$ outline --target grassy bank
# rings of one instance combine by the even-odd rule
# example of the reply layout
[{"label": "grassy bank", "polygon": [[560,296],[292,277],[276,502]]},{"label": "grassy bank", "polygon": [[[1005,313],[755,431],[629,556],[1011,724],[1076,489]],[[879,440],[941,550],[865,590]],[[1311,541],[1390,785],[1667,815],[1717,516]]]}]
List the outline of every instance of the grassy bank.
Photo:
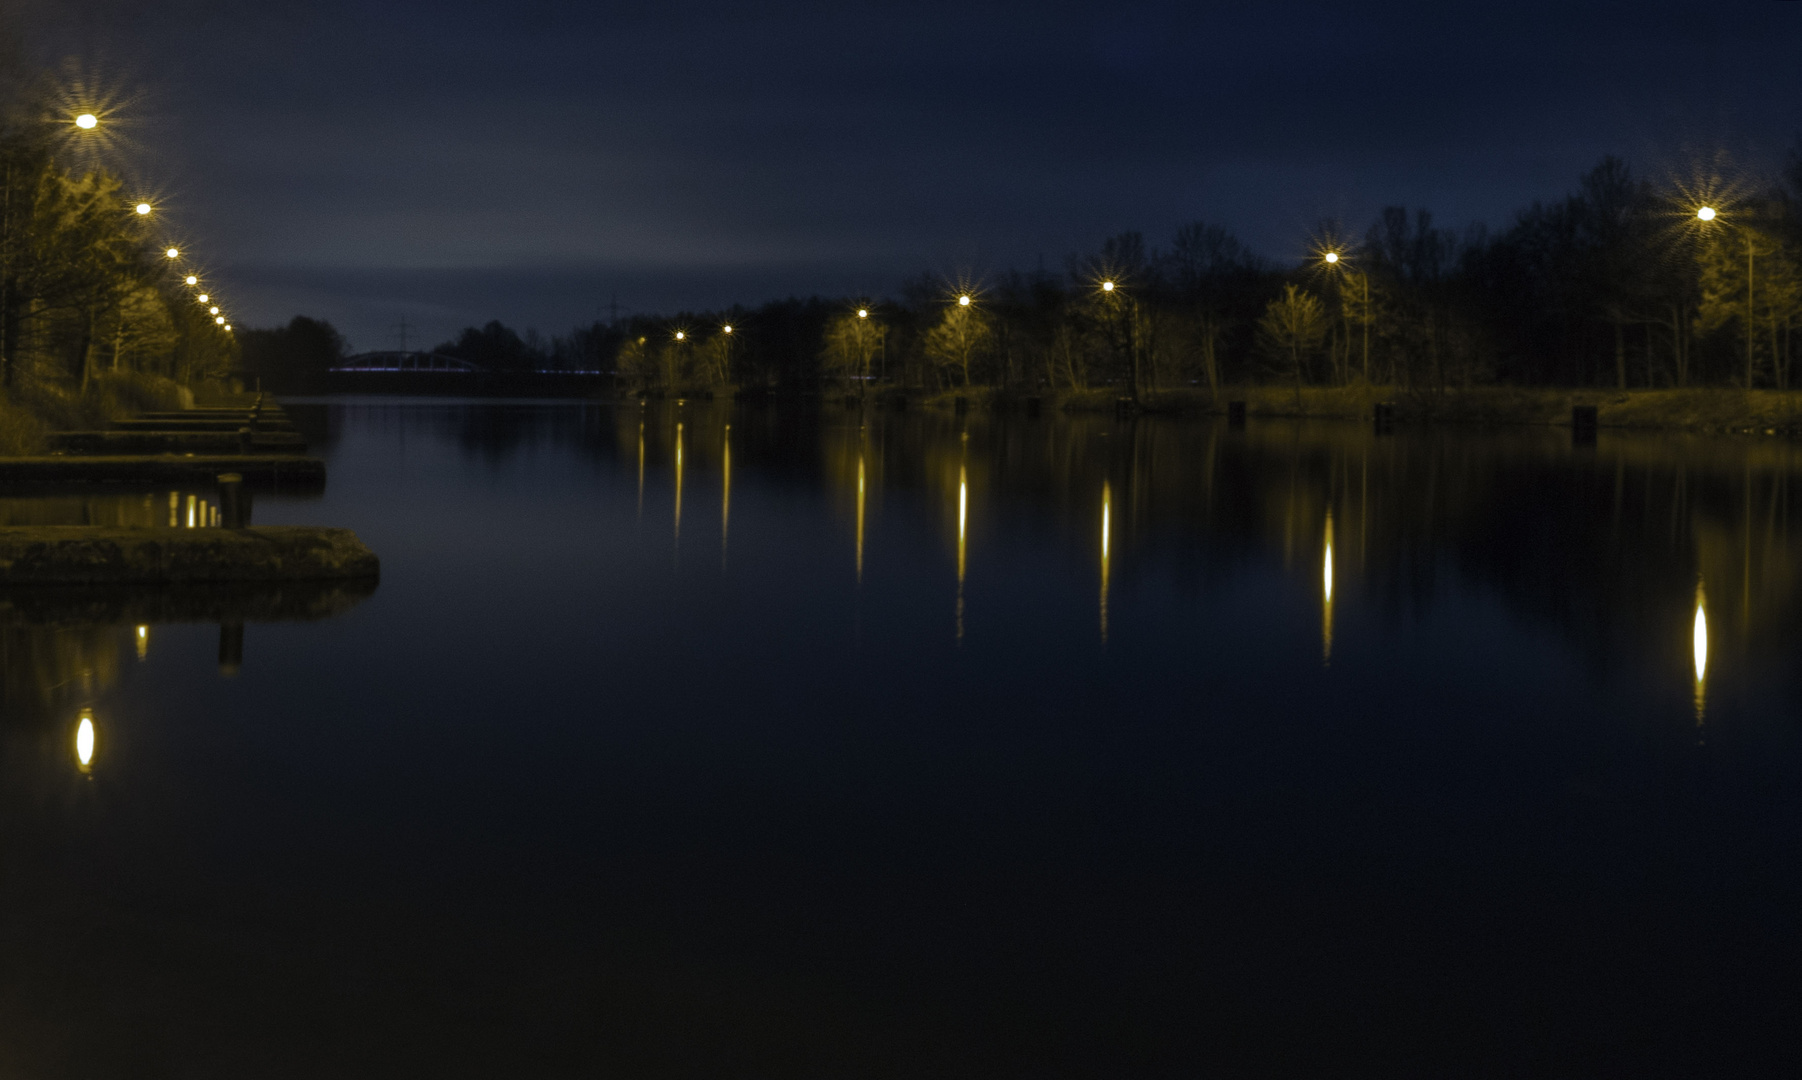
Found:
[{"label": "grassy bank", "polygon": [[42,454],[48,449],[52,432],[104,429],[116,419],[145,411],[182,409],[193,405],[193,394],[172,379],[132,372],[107,372],[90,379],[87,389],[36,381],[23,381],[0,395],[0,457]]}]

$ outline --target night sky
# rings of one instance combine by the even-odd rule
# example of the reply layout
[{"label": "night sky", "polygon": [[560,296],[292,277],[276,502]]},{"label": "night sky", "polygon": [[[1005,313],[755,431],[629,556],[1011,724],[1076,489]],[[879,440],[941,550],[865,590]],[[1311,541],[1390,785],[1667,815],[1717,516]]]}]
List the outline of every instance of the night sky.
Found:
[{"label": "night sky", "polygon": [[1778,162],[1802,127],[1802,4],[1769,0],[1706,4],[1259,4],[448,3],[110,3],[28,0],[9,4],[32,53],[119,97],[120,166],[146,178],[242,325],[272,325],[300,312],[331,319],[359,349],[395,347],[404,318],[415,346],[494,317],[550,335],[609,313],[666,312],[802,294],[892,293],[907,276],[1052,267],[1128,228],[1159,245],[1184,221],[1220,222],[1269,257],[1298,258],[1316,221],[1336,216],[1360,232],[1383,204],[1429,207],[1442,224],[1503,226],[1531,200],[1561,196],[1605,152],[1654,177],[1682,173],[1722,150],[1758,168]]}]

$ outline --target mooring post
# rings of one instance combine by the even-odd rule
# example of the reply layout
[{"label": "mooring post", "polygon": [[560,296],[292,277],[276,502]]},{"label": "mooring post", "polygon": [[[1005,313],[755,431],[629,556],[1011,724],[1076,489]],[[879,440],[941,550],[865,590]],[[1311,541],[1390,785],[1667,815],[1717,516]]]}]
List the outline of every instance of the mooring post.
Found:
[{"label": "mooring post", "polygon": [[1593,445],[1595,441],[1599,422],[1599,411],[1596,405],[1577,405],[1572,408],[1571,426],[1573,444]]},{"label": "mooring post", "polygon": [[241,668],[243,656],[244,626],[241,622],[220,623],[219,656],[219,667],[220,675],[225,678],[235,678]]},{"label": "mooring post", "polygon": [[244,487],[241,474],[227,473],[218,476],[220,514],[222,527],[234,529],[247,527],[250,523],[250,494]]},{"label": "mooring post", "polygon": [[1227,416],[1229,428],[1242,428],[1246,426],[1247,406],[1245,401],[1229,401],[1227,405]]}]

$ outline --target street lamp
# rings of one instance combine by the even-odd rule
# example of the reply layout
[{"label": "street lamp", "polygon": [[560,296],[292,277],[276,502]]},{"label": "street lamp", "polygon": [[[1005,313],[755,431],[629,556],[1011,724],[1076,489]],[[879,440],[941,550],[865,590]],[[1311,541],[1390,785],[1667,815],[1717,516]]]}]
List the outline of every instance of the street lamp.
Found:
[{"label": "street lamp", "polygon": [[1115,289],[1115,283],[1111,280],[1104,280],[1101,284],[1102,291],[1112,293]]},{"label": "street lamp", "polygon": [[190,286],[198,285],[198,278],[194,275],[188,275],[185,279],[185,283]]},{"label": "street lamp", "polygon": [[869,314],[867,308],[859,308],[857,311],[858,318],[863,319],[867,319]]},{"label": "street lamp", "polygon": [[725,324],[722,328],[723,333],[730,335],[733,331],[733,327],[729,324]]},{"label": "street lamp", "polygon": [[91,130],[96,128],[98,122],[96,116],[91,113],[84,113],[77,116],[74,121],[75,125],[82,130]]},{"label": "street lamp", "polygon": [[959,306],[967,307],[971,304],[972,300],[971,296],[968,294],[959,295],[958,302]]},{"label": "street lamp", "polygon": [[209,301],[209,295],[205,293],[198,294],[198,302],[204,304]]},{"label": "street lamp", "polygon": [[166,257],[173,260],[180,256],[180,252],[178,248],[170,247],[164,253]]},{"label": "street lamp", "polygon": [[225,321],[224,316],[216,316],[215,319],[216,324],[224,325]]},{"label": "street lamp", "polygon": [[1372,322],[1370,306],[1368,273],[1363,273],[1340,266],[1342,256],[1336,251],[1328,250],[1320,257],[1330,271],[1343,270],[1347,273],[1355,275],[1359,281],[1362,303],[1359,320],[1363,330],[1363,363],[1364,377],[1366,384],[1370,382],[1369,349],[1370,326]]},{"label": "street lamp", "polygon": [[142,216],[149,215],[153,208],[146,202],[141,202],[136,205],[135,210],[138,215]]},{"label": "street lamp", "polygon": [[675,340],[679,342],[685,340],[685,332],[681,331],[677,331],[675,334]]},{"label": "street lamp", "polygon": [[209,308],[209,314],[219,315],[221,309],[217,306],[213,306]]},{"label": "street lamp", "polygon": [[1136,298],[1117,288],[1117,282],[1109,277],[1099,282],[1100,291],[1111,300],[1117,296],[1124,299],[1128,323],[1127,341],[1131,371],[1131,397],[1135,407],[1140,400],[1141,364],[1138,343],[1138,308]]},{"label": "street lamp", "polygon": [[[1752,388],[1755,362],[1754,330],[1754,261],[1755,255],[1754,238],[1751,230],[1741,227],[1746,236],[1747,260],[1747,299],[1745,320],[1746,332],[1746,367],[1745,388],[1749,393]],[[1711,206],[1703,205],[1696,210],[1696,218],[1705,223],[1715,222],[1718,212]]]}]

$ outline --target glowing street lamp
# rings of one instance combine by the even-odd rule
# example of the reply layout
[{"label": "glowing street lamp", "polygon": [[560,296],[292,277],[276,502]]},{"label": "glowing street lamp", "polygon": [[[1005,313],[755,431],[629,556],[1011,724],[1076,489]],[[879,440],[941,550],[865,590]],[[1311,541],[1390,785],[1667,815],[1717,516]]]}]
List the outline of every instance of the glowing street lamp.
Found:
[{"label": "glowing street lamp", "polygon": [[727,324],[722,327],[723,334],[729,334],[733,333],[733,327],[729,324]]},{"label": "glowing street lamp", "polygon": [[1112,292],[1115,288],[1115,283],[1111,280],[1104,280],[1101,284],[1102,291],[1107,292]]},{"label": "glowing street lamp", "polygon": [[972,303],[972,297],[968,294],[959,295],[958,302],[959,306],[968,307]]},{"label": "glowing street lamp", "polygon": [[[869,314],[868,309],[864,308],[859,308],[856,313],[858,318],[863,319],[867,319]],[[967,302],[967,298],[965,298],[965,302]]]},{"label": "glowing street lamp", "polygon": [[215,319],[216,324],[224,325],[225,321],[223,316],[216,316]]},{"label": "glowing street lamp", "polygon": [[686,336],[685,331],[677,331],[674,336],[676,341],[680,342],[685,340]]},{"label": "glowing street lamp", "polygon": [[223,329],[228,333],[232,331],[232,326],[228,323],[223,325]]},{"label": "glowing street lamp", "polygon": [[[1752,388],[1755,364],[1754,333],[1755,312],[1754,305],[1754,277],[1755,241],[1751,230],[1746,229],[1747,259],[1747,300],[1745,317],[1746,335],[1746,370],[1745,389],[1749,392]],[[1705,223],[1715,222],[1717,216],[1717,210],[1711,206],[1703,205],[1696,210],[1696,218]]]},{"label": "glowing street lamp", "polygon": [[220,312],[220,308],[217,306],[213,306],[209,308],[209,313],[217,316]]},{"label": "glowing street lamp", "polygon": [[136,205],[135,210],[138,215],[143,216],[149,215],[153,208],[146,202],[141,202]]},{"label": "glowing street lamp", "polygon": [[209,301],[209,295],[205,293],[200,293],[197,298],[198,302],[204,304]]},{"label": "glowing street lamp", "polygon": [[1324,261],[1330,265],[1338,262],[1340,257],[1336,252],[1328,251],[1323,257]]},{"label": "glowing street lamp", "polygon": [[1369,293],[1369,273],[1361,273],[1341,265],[1341,255],[1336,251],[1328,250],[1321,255],[1322,261],[1330,271],[1341,271],[1358,277],[1361,288],[1363,304],[1360,320],[1363,328],[1363,359],[1364,379],[1368,384],[1370,376],[1370,353],[1369,344],[1371,316]]},{"label": "glowing street lamp", "polygon": [[166,257],[173,260],[180,256],[180,252],[178,248],[170,247],[164,253]]},{"label": "glowing street lamp", "polygon": [[84,113],[77,116],[74,121],[75,125],[82,130],[92,130],[97,127],[98,119],[93,113]]},{"label": "glowing street lamp", "polygon": [[198,278],[194,275],[188,275],[185,279],[186,284],[190,286],[198,285]]}]

